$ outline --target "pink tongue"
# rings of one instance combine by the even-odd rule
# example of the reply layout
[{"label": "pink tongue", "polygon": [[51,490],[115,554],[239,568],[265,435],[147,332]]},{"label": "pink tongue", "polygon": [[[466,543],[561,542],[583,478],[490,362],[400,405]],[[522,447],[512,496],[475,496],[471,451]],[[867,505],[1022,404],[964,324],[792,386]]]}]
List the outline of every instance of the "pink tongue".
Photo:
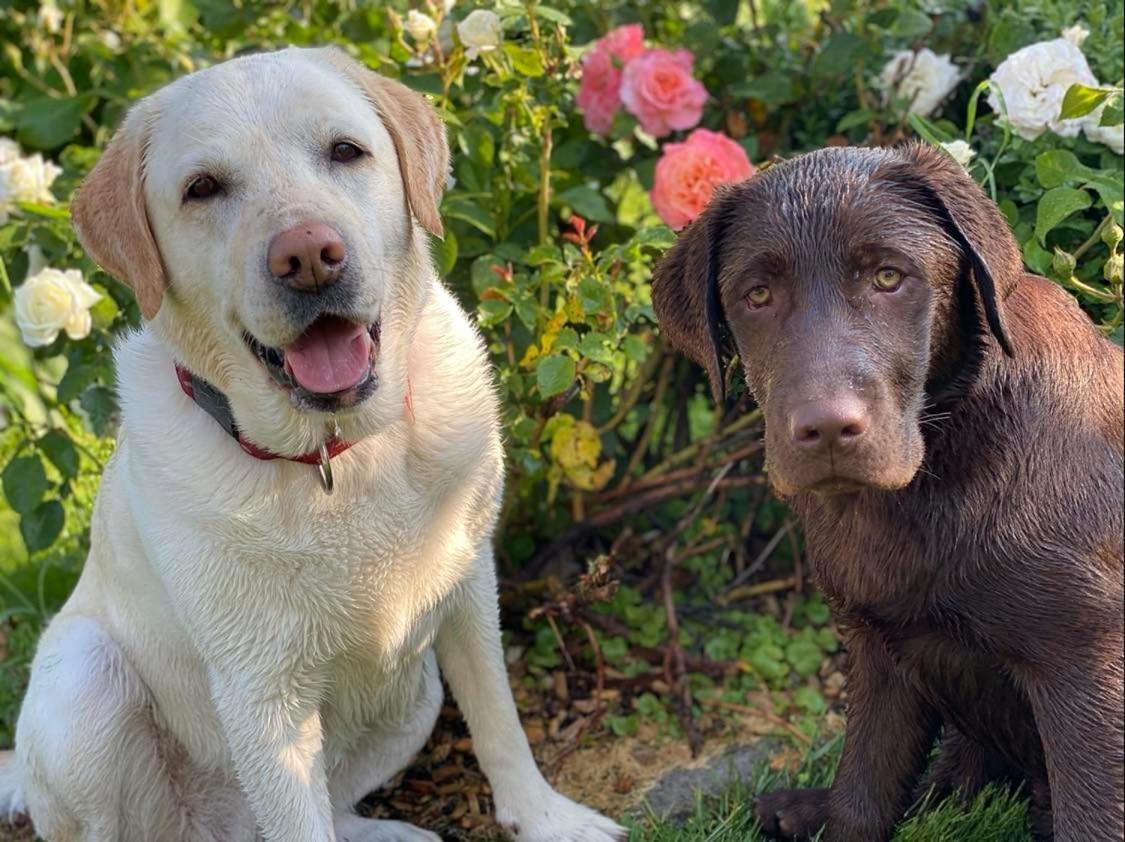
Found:
[{"label": "pink tongue", "polygon": [[306,332],[284,350],[285,361],[293,377],[299,385],[310,392],[324,394],[344,391],[360,383],[369,372],[371,339],[365,326],[330,317],[317,320]]}]

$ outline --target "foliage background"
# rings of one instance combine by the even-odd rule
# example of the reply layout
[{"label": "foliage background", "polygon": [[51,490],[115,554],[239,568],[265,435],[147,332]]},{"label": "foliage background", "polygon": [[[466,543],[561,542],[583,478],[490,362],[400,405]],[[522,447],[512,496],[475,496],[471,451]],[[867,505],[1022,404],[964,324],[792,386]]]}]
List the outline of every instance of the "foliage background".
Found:
[{"label": "foliage background", "polygon": [[[1080,21],[1092,31],[1083,49],[1100,81],[1121,84],[1123,2],[958,0],[761,0],[609,4],[577,0],[500,0],[493,7],[505,25],[503,47],[471,61],[455,43],[425,59],[400,27],[409,4],[329,0],[284,4],[251,0],[58,0],[57,15],[32,1],[0,0],[0,133],[62,165],[51,204],[24,204],[0,230],[0,611],[5,651],[0,670],[0,746],[9,744],[30,654],[40,627],[70,591],[84,559],[91,506],[117,421],[110,350],[116,334],[139,323],[131,293],[84,257],[69,226],[66,201],[133,100],[184,73],[244,52],[296,44],[338,43],[372,67],[432,95],[448,124],[456,180],[443,201],[449,235],[433,247],[441,271],[486,334],[505,402],[509,476],[499,549],[512,642],[527,651],[529,687],[558,670],[605,701],[598,727],[628,735],[643,722],[694,733],[700,714],[755,698],[812,735],[833,695],[824,684],[836,646],[825,606],[807,587],[798,530],[764,486],[758,416],[744,396],[714,408],[700,371],[666,351],[653,320],[648,285],[650,267],[675,236],[654,216],[648,197],[659,148],[622,114],[609,140],[591,137],[574,105],[582,48],[617,24],[640,21],[650,42],[694,51],[697,75],[711,94],[701,125],[734,136],[757,163],[834,143],[894,143],[918,131],[937,141],[966,136],[978,153],[972,172],[1002,204],[1031,268],[1066,285],[1105,331],[1121,342],[1120,250],[1112,283],[1112,222],[1122,223],[1122,158],[1102,146],[1047,133],[1034,143],[1007,136],[974,90],[1007,54]],[[75,267],[102,293],[90,337],[31,351],[20,342],[11,311],[12,289],[24,281],[33,244],[58,268]],[[885,102],[874,81],[894,50],[926,47],[952,56],[968,75],[931,121],[908,118],[904,102]],[[461,20],[470,8],[457,4],[448,15]]]}]

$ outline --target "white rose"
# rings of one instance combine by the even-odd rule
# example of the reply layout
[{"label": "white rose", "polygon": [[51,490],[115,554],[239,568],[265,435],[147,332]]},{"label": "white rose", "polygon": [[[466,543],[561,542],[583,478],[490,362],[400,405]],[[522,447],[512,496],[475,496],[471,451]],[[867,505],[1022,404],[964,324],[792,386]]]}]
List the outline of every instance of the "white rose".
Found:
[{"label": "white rose", "polygon": [[1114,126],[1100,126],[1099,124],[1104,105],[1090,114],[1083,123],[1083,130],[1088,140],[1106,145],[1118,155],[1125,154],[1125,123]]},{"label": "white rose", "polygon": [[952,62],[950,56],[936,54],[927,47],[917,52],[905,51],[897,52],[882,70],[881,83],[888,96],[909,101],[909,111],[924,117],[934,112],[961,80],[963,74]]},{"label": "white rose", "polygon": [[100,33],[99,38],[106,47],[112,51],[118,50],[122,44],[120,36],[115,32],[111,30],[105,30]]},{"label": "white rose", "polygon": [[454,7],[455,5],[455,0],[443,0],[442,5],[443,12],[443,16],[448,16]]},{"label": "white rose", "polygon": [[404,28],[414,41],[421,45],[428,43],[437,31],[437,24],[432,18],[424,13],[412,9],[408,13],[404,24]]},{"label": "white rose", "polygon": [[478,9],[470,13],[462,22],[457,25],[457,32],[461,43],[466,49],[466,54],[470,60],[475,59],[479,53],[492,50],[499,46],[502,36],[502,29],[500,19],[493,11]]},{"label": "white rose", "polygon": [[[993,84],[1000,89],[1007,112],[1007,121],[1013,131],[1026,140],[1035,140],[1047,129],[1062,136],[1073,137],[1083,128],[1083,119],[1058,120],[1062,103],[1068,88],[1073,84],[1098,85],[1081,50],[1066,37],[1029,45],[1008,56],[996,69],[990,78]],[[1000,102],[994,90],[989,90],[988,101],[993,110],[1003,114]]]},{"label": "white rose", "polygon": [[6,167],[0,165],[0,226],[6,224],[10,217],[10,213],[13,207],[10,182]]},{"label": "white rose", "polygon": [[942,143],[941,146],[958,164],[967,169],[976,153],[966,141],[962,140],[955,140],[950,142]]},{"label": "white rose", "polygon": [[1072,43],[1079,48],[1089,35],[1089,30],[1081,24],[1076,24],[1070,27],[1064,28],[1061,32],[1062,37]]},{"label": "white rose", "polygon": [[32,156],[18,159],[4,165],[3,168],[7,174],[7,189],[14,201],[21,201],[41,203],[53,203],[55,200],[49,189],[55,178],[63,171],[51,161],[45,161],[39,153]]},{"label": "white rose", "polygon": [[63,15],[60,9],[52,2],[44,2],[39,8],[37,16],[37,21],[38,25],[49,33],[56,34],[61,30],[63,21]]},{"label": "white rose", "polygon": [[80,272],[74,269],[64,271],[47,267],[27,279],[14,293],[15,317],[25,344],[34,347],[50,345],[61,331],[65,331],[69,338],[76,340],[89,335],[92,322],[89,309],[102,297],[84,281]]},{"label": "white rose", "polygon": [[0,137],[0,167],[13,162],[19,158],[21,153],[20,146],[12,138]]}]

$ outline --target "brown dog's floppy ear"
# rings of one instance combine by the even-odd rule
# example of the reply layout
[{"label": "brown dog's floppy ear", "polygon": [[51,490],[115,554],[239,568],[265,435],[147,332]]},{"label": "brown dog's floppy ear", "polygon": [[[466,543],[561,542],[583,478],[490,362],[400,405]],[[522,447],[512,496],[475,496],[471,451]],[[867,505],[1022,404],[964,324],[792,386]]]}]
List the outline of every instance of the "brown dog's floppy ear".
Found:
[{"label": "brown dog's floppy ear", "polygon": [[106,271],[132,287],[143,317],[151,321],[157,315],[167,284],[167,280],[160,253],[149,222],[144,194],[145,158],[149,134],[146,114],[136,107],[129,113],[94,167],[77,190],[70,207],[72,222],[82,245],[96,263]]},{"label": "brown dog's floppy ear", "polygon": [[725,227],[727,192],[719,189],[706,210],[681,233],[676,244],[660,261],[654,270],[652,284],[653,305],[662,331],[674,345],[706,370],[715,400],[721,404],[725,395],[721,357],[721,336],[723,317],[718,280],[720,248]]},{"label": "brown dog's floppy ear", "polygon": [[902,153],[920,184],[927,204],[968,260],[989,329],[1007,355],[1014,356],[1012,344],[1004,326],[1001,303],[1014,289],[1024,271],[1021,253],[1005,219],[996,205],[958,164],[947,155],[921,142],[903,148]]},{"label": "brown dog's floppy ear", "polygon": [[360,86],[382,120],[393,141],[409,208],[425,229],[439,238],[444,234],[439,208],[449,169],[449,151],[445,128],[436,110],[423,95],[394,80],[382,76],[361,65],[335,47],[324,50],[325,57],[332,65]]}]

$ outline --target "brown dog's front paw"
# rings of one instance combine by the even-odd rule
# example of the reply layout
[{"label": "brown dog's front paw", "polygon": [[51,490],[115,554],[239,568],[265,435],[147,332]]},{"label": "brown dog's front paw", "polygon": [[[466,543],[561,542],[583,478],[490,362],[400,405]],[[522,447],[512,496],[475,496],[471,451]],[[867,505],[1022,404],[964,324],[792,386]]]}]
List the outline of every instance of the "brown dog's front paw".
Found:
[{"label": "brown dog's front paw", "polygon": [[777,838],[799,840],[809,839],[823,827],[827,819],[828,789],[802,789],[798,790],[782,790],[764,795],[756,799],[755,806],[756,817],[764,833]]}]

